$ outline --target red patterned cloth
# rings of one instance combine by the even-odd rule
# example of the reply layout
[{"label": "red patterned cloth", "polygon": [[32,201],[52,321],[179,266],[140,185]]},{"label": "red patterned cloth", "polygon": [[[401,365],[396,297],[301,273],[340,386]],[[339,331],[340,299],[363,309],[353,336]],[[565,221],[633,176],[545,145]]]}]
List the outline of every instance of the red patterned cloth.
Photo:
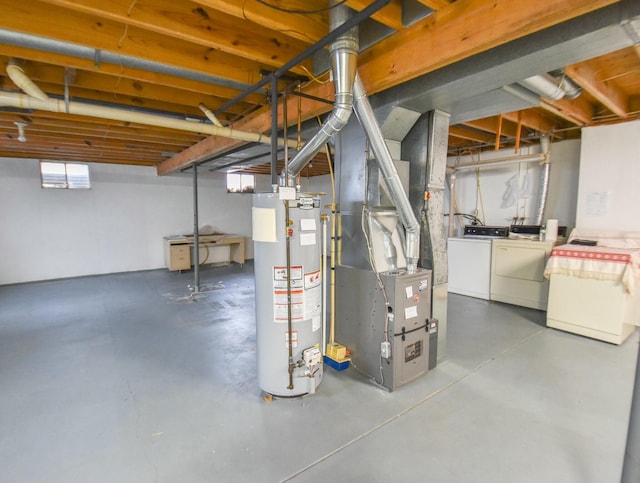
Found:
[{"label": "red patterned cloth", "polygon": [[640,283],[640,250],[636,249],[603,247],[599,246],[585,246],[569,244],[555,247],[552,251],[546,265],[544,274],[547,279],[553,274],[569,275],[581,278],[589,278],[622,282],[626,291],[632,294]]}]

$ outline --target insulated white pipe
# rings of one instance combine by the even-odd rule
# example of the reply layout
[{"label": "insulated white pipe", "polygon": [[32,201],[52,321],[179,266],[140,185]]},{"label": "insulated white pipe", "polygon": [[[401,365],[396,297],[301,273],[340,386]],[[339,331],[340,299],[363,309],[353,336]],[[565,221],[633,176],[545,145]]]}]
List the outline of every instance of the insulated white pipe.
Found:
[{"label": "insulated white pipe", "polygon": [[554,100],[562,99],[565,95],[565,91],[556,80],[546,75],[536,75],[523,80],[520,84],[532,91],[544,97]]},{"label": "insulated white pipe", "polygon": [[211,110],[208,108],[202,103],[200,103],[198,107],[200,108],[200,109],[213,124],[218,127],[224,127],[223,125]]},{"label": "insulated white pipe", "polygon": [[[271,144],[271,137],[262,134],[242,131],[227,127],[221,127],[162,116],[154,114],[144,113],[74,101],[70,102],[67,110],[64,100],[49,98],[42,100],[24,94],[5,92],[0,92],[0,106],[39,110],[52,112],[63,113],[127,122],[191,132],[200,133],[257,143]],[[295,148],[297,144],[296,140],[286,140],[289,146]],[[280,137],[277,144],[284,145],[284,140]]]},{"label": "insulated white pipe", "polygon": [[32,97],[42,100],[46,100],[49,98],[24,72],[22,68],[18,65],[14,59],[10,59],[6,69],[7,74],[17,87],[19,87],[23,92]]}]

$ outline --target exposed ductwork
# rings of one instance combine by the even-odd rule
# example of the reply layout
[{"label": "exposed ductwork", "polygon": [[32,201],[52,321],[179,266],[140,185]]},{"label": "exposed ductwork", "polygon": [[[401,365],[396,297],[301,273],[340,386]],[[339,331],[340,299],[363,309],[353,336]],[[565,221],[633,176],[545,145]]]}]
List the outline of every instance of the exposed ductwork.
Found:
[{"label": "exposed ductwork", "polygon": [[[287,173],[289,180],[293,180],[308,163],[323,147],[329,139],[343,128],[347,123],[351,115],[353,107],[353,85],[355,80],[357,67],[357,56],[359,51],[358,30],[355,26],[339,37],[331,44],[330,51],[332,70],[335,88],[335,98],[334,109],[313,138],[307,142],[294,158],[288,164]],[[349,9],[340,2],[331,0],[330,29],[334,30],[349,19]]]},{"label": "exposed ductwork", "polygon": [[581,89],[577,84],[567,77],[563,75],[558,78],[550,74],[543,74],[530,77],[518,83],[519,84],[541,96],[553,100],[559,100],[565,97],[569,99],[573,99],[577,97],[581,94]]},{"label": "exposed ductwork", "polygon": [[368,99],[365,88],[357,75],[354,86],[354,103],[356,114],[366,134],[377,162],[381,170],[393,201],[399,213],[400,219],[406,231],[406,249],[407,269],[409,273],[415,272],[419,260],[420,248],[420,226],[415,216],[408,198],[405,192],[389,151]]},{"label": "exposed ductwork", "polygon": [[[357,28],[353,28],[336,40],[331,46],[330,51],[335,87],[335,98],[334,109],[319,131],[299,152],[289,163],[286,173],[290,180],[294,179],[298,174],[329,139],[346,125],[354,107],[359,120],[366,134],[377,162],[380,167],[393,202],[398,210],[400,218],[406,232],[405,247],[408,273],[415,272],[419,260],[420,242],[420,226],[414,214],[389,151],[366,94],[366,91],[357,74],[358,36]],[[330,1],[332,8],[330,22],[333,30],[349,18],[349,9],[334,0]]]},{"label": "exposed ductwork", "polygon": [[542,225],[543,223],[549,188],[551,164],[550,151],[550,137],[547,135],[542,135],[540,139],[541,150],[544,157],[541,166],[539,194],[539,202],[534,223],[536,225]]}]

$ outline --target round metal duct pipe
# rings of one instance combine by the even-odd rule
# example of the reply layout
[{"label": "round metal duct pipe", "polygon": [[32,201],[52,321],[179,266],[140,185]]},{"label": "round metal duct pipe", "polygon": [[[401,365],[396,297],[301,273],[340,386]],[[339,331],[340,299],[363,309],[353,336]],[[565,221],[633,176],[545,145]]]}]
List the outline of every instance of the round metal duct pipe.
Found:
[{"label": "round metal duct pipe", "polygon": [[541,96],[553,100],[559,100],[565,97],[569,99],[573,99],[579,96],[582,91],[581,87],[563,74],[558,77],[551,74],[544,74],[530,77],[519,82],[519,84]]}]

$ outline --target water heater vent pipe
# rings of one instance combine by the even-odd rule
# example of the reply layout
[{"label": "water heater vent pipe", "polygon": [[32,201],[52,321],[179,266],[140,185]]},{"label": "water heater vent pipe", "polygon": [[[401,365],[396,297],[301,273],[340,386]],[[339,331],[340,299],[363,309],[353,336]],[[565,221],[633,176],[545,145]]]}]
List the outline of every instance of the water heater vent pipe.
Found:
[{"label": "water heater vent pipe", "polygon": [[[346,125],[351,115],[353,108],[353,86],[356,75],[359,46],[358,31],[357,27],[353,27],[339,37],[331,44],[330,51],[332,72],[334,80],[335,92],[334,109],[313,138],[309,140],[288,165],[287,172],[289,179],[293,180],[316,154],[320,151],[329,139]],[[348,8],[335,0],[331,0],[330,29],[334,30],[349,19],[350,13]]]}]

